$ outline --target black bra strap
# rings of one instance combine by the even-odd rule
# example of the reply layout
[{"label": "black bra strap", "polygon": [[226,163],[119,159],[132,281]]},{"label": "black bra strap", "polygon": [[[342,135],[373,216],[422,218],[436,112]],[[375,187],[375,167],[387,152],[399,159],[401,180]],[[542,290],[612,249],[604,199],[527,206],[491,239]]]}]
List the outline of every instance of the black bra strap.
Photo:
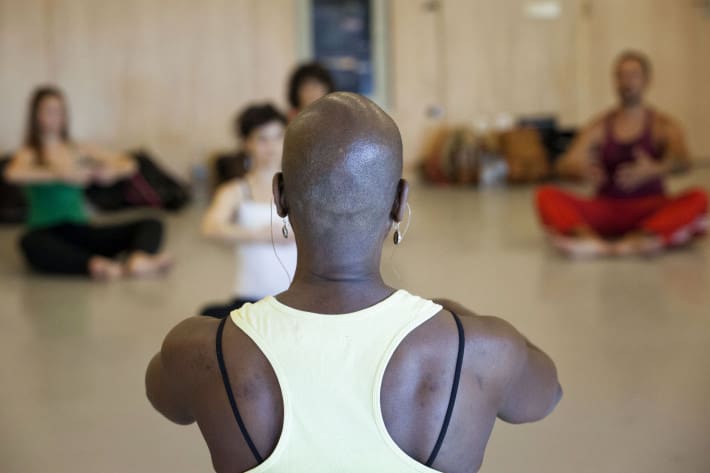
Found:
[{"label": "black bra strap", "polygon": [[221,321],[217,331],[216,340],[216,351],[219,367],[224,385],[233,414],[241,432],[247,444],[256,460],[259,464],[263,462],[263,459],[259,453],[248,432],[238,409],[226,368],[222,350],[222,340],[225,323],[229,317],[225,317]]},{"label": "black bra strap", "polygon": [[439,452],[448,429],[456,399],[461,373],[464,353],[465,343],[464,330],[460,318],[452,310],[451,313],[457,325],[458,337],[458,351],[454,377],[449,402],[440,433],[430,456],[425,465],[431,467]]}]

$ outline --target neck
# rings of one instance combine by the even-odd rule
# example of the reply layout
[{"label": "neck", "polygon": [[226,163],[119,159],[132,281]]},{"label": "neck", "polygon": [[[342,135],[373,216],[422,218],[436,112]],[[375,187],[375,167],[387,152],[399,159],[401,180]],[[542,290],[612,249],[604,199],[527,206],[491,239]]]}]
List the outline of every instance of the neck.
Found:
[{"label": "neck", "polygon": [[43,145],[47,146],[54,145],[62,141],[60,135],[59,135],[55,133],[44,133],[43,135],[42,133],[41,141]]},{"label": "neck", "polygon": [[643,102],[639,101],[634,103],[626,104],[622,103],[620,109],[621,113],[629,115],[638,115],[644,113],[646,108]]},{"label": "neck", "polygon": [[[354,251],[349,252],[338,250],[326,252],[328,257],[323,257],[324,253],[322,247],[316,254],[299,245],[297,270],[292,283],[287,291],[277,297],[280,301],[292,307],[312,312],[336,314],[356,311],[375,304],[389,296],[395,290],[385,284],[379,270],[381,250],[370,252],[361,257],[353,256]],[[321,257],[310,257],[317,254]]]},{"label": "neck", "polygon": [[251,173],[256,179],[260,180],[266,180],[270,183],[273,178],[274,174],[276,174],[280,170],[278,166],[274,165],[275,166],[265,165],[261,165],[254,168]]}]

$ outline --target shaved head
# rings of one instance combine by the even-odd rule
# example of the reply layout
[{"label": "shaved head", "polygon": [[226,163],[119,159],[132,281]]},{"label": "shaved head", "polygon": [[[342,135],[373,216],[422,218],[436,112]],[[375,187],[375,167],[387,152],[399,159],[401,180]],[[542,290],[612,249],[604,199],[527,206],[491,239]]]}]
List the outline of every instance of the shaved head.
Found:
[{"label": "shaved head", "polygon": [[309,241],[314,244],[363,248],[378,239],[380,247],[393,219],[399,220],[402,165],[402,142],[398,127],[386,113],[373,102],[357,94],[336,92],[319,99],[297,116],[287,129],[283,155],[283,175],[276,180],[280,214],[288,213],[301,250],[302,243]]}]

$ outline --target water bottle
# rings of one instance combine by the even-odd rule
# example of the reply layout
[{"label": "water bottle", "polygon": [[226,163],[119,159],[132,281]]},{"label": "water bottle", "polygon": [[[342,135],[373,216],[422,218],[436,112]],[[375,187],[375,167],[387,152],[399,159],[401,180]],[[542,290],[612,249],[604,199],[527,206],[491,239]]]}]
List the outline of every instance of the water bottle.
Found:
[{"label": "water bottle", "polygon": [[190,169],[190,182],[192,193],[195,203],[205,205],[209,199],[209,174],[207,165],[203,162],[193,162]]}]

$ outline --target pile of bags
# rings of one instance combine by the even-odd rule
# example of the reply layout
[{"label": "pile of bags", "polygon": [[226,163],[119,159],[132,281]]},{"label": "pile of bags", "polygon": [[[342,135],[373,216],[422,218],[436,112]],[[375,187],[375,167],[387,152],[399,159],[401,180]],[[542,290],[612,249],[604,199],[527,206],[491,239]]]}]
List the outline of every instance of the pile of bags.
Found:
[{"label": "pile of bags", "polygon": [[574,132],[549,126],[550,120],[541,121],[535,120],[505,131],[497,131],[477,133],[470,127],[462,126],[444,126],[436,130],[425,147],[423,155],[423,173],[426,179],[434,183],[467,185],[472,184],[491,185],[505,182],[514,183],[537,182],[551,177],[554,162],[565,150],[574,136]]}]

